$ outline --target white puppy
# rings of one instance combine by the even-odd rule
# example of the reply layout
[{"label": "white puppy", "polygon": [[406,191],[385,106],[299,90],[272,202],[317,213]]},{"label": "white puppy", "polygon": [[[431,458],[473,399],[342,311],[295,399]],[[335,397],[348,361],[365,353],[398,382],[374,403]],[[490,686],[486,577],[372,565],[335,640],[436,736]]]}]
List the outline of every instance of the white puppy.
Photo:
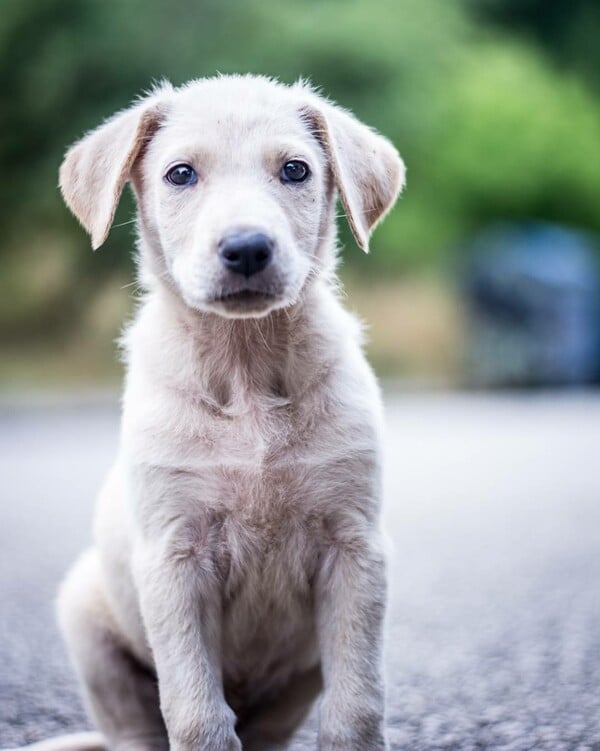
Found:
[{"label": "white puppy", "polygon": [[321,689],[319,751],[382,751],[386,749],[382,668],[382,628],[386,599],[385,565],[378,525],[381,498],[380,395],[361,350],[359,326],[337,301],[335,275],[335,198],[339,194],[358,245],[366,250],[371,230],[394,203],[404,180],[404,167],[392,144],[301,83],[288,87],[262,77],[234,76],[195,81],[178,89],[164,85],[72,146],[61,168],[60,183],[67,204],[90,233],[95,249],[106,239],[123,186],[130,179],[138,201],[139,271],[146,295],[123,340],[127,366],[119,454],[98,501],[94,545],[69,574],[59,597],[59,617],[92,717],[102,733],[54,742],[53,748],[102,746],[117,750],[226,751],[277,748],[291,735]]}]

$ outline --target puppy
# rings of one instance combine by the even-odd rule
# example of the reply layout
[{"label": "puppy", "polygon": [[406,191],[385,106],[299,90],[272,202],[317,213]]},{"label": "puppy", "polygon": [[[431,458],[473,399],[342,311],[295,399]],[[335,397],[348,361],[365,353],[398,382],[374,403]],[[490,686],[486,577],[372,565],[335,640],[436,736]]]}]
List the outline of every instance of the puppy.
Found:
[{"label": "puppy", "polygon": [[98,500],[94,544],[69,574],[59,595],[59,619],[93,719],[101,733],[55,743],[54,748],[109,748],[118,751],[230,751],[281,748],[321,692],[318,738],[319,751],[383,751],[386,747],[381,633],[386,602],[385,564],[378,524],[381,499],[381,410],[378,386],[362,354],[359,325],[341,306],[336,291],[336,194],[340,197],[357,244],[366,252],[371,231],[395,202],[405,178],[402,160],[389,142],[301,82],[289,87],[259,76],[226,76],[195,81],[176,90],[167,83],[91,132],[69,150],[60,171],[60,185],[67,204],[91,236],[94,249],[106,240],[124,184],[130,180],[138,202],[138,272],[146,295],[123,338],[127,371],[118,457]]}]

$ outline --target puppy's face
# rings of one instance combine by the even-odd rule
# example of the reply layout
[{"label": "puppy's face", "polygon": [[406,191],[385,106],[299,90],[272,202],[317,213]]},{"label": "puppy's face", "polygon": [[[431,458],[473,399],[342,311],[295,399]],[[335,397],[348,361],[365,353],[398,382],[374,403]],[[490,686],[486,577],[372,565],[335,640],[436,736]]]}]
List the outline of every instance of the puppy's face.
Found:
[{"label": "puppy's face", "polygon": [[273,86],[255,87],[238,80],[223,86],[223,81],[212,81],[183,91],[173,97],[170,108],[141,161],[141,178],[138,189],[144,223],[157,239],[169,275],[183,299],[192,308],[236,317],[261,315],[296,302],[310,272],[319,265],[320,237],[331,209],[333,185],[324,152],[293,97],[284,97]]},{"label": "puppy's face", "polygon": [[395,201],[404,180],[404,166],[393,146],[347,113],[316,95],[303,84],[288,87],[260,77],[235,76],[200,80],[176,90],[166,84],[144,100],[108,121],[70,149],[61,168],[60,183],[66,202],[92,236],[93,247],[101,245],[109,231],[120,194],[127,179],[132,181],[138,200],[142,274],[151,283],[167,284],[193,309],[234,317],[260,316],[297,302],[309,278],[317,274],[333,251],[335,189],[340,196],[357,243],[366,251],[370,232]]}]

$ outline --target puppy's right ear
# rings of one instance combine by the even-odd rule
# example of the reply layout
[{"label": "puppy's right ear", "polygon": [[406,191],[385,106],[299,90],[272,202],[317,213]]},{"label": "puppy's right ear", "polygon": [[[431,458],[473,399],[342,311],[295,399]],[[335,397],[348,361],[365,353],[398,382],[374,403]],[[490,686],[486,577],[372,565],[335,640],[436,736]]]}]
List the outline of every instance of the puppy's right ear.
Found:
[{"label": "puppy's right ear", "polygon": [[66,204],[91,236],[93,250],[99,248],[105,241],[110,229],[123,188],[130,176],[132,167],[144,147],[160,125],[164,116],[165,100],[155,94],[138,104],[117,114],[72,146],[67,153],[59,171],[59,185]]}]

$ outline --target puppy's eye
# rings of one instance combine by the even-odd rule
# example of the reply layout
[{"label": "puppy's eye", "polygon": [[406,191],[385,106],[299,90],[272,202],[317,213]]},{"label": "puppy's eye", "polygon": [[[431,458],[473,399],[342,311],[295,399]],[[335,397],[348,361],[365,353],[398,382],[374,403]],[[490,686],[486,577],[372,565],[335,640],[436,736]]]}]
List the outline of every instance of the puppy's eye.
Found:
[{"label": "puppy's eye", "polygon": [[197,175],[194,169],[190,165],[183,163],[170,167],[165,176],[166,180],[173,185],[178,186],[185,186],[194,184],[197,180]]},{"label": "puppy's eye", "polygon": [[285,182],[302,182],[306,180],[310,174],[309,166],[304,162],[300,160],[290,160],[283,165],[281,172],[281,179]]}]

